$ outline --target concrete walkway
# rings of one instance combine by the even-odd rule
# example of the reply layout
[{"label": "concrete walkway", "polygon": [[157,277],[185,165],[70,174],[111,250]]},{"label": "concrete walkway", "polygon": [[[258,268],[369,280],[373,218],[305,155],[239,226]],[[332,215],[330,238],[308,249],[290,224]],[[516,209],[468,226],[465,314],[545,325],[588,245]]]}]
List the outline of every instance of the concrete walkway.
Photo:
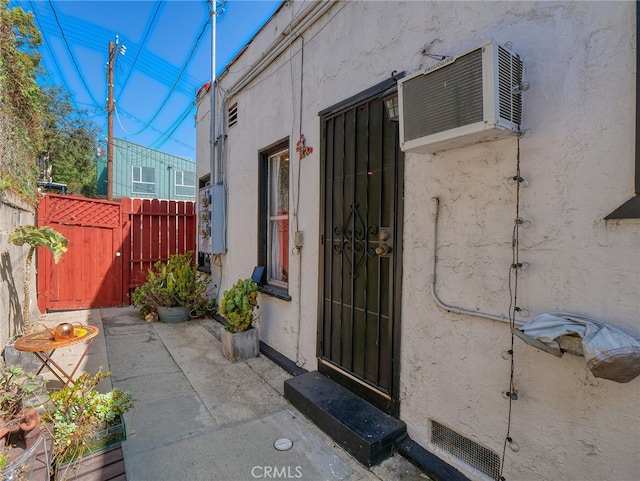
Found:
[{"label": "concrete walkway", "polygon": [[[394,480],[426,480],[430,479],[398,454],[378,466],[368,469],[359,464],[283,398],[283,382],[291,376],[264,356],[233,364],[222,357],[219,339],[220,323],[210,319],[193,320],[179,324],[145,323],[134,308],[111,308],[46,314],[42,320],[43,325],[54,326],[61,322],[79,322],[98,326],[101,330],[79,371],[95,373],[101,367],[112,372],[112,386],[133,392],[136,408],[125,415],[128,437],[123,446],[128,481],[248,481],[258,479],[296,479],[306,481],[339,480],[357,481]],[[56,351],[54,358],[64,366],[71,367],[84,348],[82,344]],[[274,443],[281,438],[291,439],[293,446],[287,451],[275,450]],[[101,388],[110,389],[106,382]]]}]

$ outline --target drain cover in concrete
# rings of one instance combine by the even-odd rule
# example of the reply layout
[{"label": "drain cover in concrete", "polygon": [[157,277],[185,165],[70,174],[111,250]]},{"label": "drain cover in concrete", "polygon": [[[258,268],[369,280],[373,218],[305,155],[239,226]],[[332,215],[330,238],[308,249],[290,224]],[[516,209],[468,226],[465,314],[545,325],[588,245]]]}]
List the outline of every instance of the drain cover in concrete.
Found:
[{"label": "drain cover in concrete", "polygon": [[276,440],[274,444],[275,449],[279,451],[285,451],[289,450],[293,446],[293,442],[290,439],[286,438],[281,438],[277,440]]}]

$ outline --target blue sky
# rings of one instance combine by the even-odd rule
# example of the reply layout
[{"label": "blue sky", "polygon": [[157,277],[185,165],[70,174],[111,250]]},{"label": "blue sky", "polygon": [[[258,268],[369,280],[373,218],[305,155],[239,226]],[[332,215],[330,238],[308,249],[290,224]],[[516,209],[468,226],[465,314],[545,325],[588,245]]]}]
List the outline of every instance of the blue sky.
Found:
[{"label": "blue sky", "polygon": [[[126,54],[117,56],[114,92],[117,114],[114,118],[114,136],[168,153],[195,160],[195,96],[197,89],[211,78],[211,26],[209,20],[210,4],[205,0],[121,1],[87,0],[11,0],[10,7],[18,6],[35,14],[36,25],[43,34],[44,41],[40,51],[43,57],[42,64],[50,75],[46,82],[69,89],[78,109],[86,110],[102,132],[101,140],[105,140],[107,129],[106,100],[107,96],[106,67],[109,43],[118,38],[119,46],[126,46]],[[216,61],[218,73],[224,67],[269,18],[280,4],[282,0],[227,0],[224,5],[224,13],[217,17]]]}]

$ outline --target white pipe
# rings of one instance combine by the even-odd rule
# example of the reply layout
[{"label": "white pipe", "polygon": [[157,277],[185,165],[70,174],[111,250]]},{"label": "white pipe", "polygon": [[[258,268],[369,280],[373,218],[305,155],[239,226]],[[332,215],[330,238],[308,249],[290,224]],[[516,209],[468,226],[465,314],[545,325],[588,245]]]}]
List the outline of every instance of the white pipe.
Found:
[{"label": "white pipe", "polygon": [[216,34],[217,0],[211,0],[211,49],[212,49],[210,97],[210,181],[212,185],[219,183],[218,172],[218,164],[215,153],[216,137],[215,128],[215,107],[216,103],[215,98],[216,70]]},{"label": "white pipe", "polygon": [[[507,323],[512,322],[508,317],[495,315],[481,312],[444,303],[438,296],[436,289],[436,282],[437,250],[438,246],[437,241],[437,231],[439,207],[439,197],[432,197],[432,212],[431,212],[433,223],[433,264],[430,285],[431,283],[431,293],[436,305],[445,310],[450,312],[494,320]],[[516,323],[521,324],[517,320]]]}]

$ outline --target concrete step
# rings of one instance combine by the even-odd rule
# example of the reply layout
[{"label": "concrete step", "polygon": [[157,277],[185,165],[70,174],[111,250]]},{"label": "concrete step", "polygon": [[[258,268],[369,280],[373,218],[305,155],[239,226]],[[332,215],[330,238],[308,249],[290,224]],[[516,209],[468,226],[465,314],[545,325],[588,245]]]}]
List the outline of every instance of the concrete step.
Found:
[{"label": "concrete step", "polygon": [[314,371],[286,380],[284,384],[284,395],[295,407],[308,417],[335,441],[339,445],[365,466],[374,466],[392,455],[393,447],[406,432],[406,424],[394,418],[327,377]]}]

